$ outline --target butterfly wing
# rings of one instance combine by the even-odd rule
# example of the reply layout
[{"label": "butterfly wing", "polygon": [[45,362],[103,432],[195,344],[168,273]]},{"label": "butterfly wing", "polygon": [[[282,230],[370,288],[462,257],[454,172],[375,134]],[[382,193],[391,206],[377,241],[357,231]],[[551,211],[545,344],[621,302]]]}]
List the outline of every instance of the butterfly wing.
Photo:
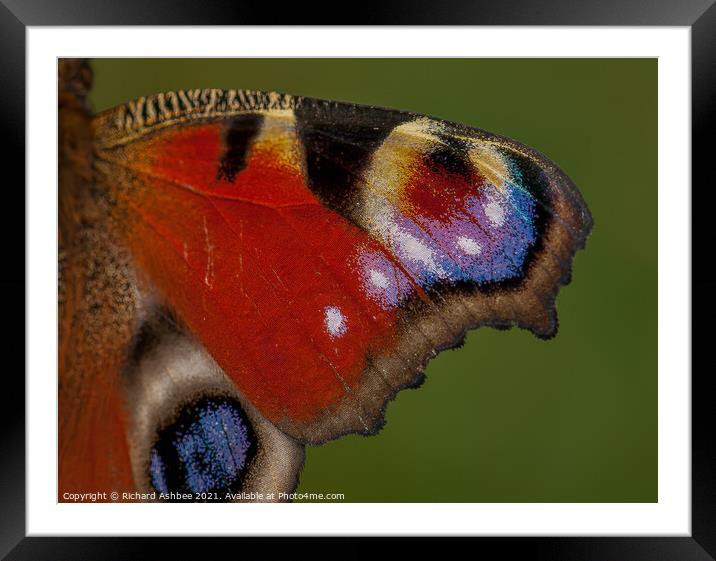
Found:
[{"label": "butterfly wing", "polygon": [[110,210],[113,232],[125,242],[138,268],[251,403],[278,428],[304,443],[320,443],[350,432],[372,433],[379,427],[386,402],[400,389],[415,383],[427,360],[438,350],[458,344],[467,329],[481,325],[519,325],[546,337],[556,330],[554,302],[558,288],[568,279],[573,253],[583,245],[592,223],[585,204],[568,177],[541,155],[517,143],[486,132],[409,113],[259,92],[197,90],[147,97],[98,116],[94,122],[96,180]]}]

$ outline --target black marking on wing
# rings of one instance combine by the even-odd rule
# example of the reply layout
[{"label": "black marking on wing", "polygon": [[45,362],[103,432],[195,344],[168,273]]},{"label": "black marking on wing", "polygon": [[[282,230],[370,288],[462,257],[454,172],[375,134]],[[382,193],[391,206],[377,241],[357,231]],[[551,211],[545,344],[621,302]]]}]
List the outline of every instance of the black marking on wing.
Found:
[{"label": "black marking on wing", "polygon": [[297,126],[305,151],[309,187],[327,207],[344,214],[353,197],[355,180],[375,149],[379,146],[395,127],[415,117],[408,113],[369,108],[347,104],[315,101],[314,103],[304,103],[295,109]]},{"label": "black marking on wing", "polygon": [[467,142],[445,133],[439,135],[439,138],[443,145],[431,151],[424,156],[424,160],[427,165],[433,169],[438,170],[443,170],[450,173],[459,175],[465,178],[471,178],[473,174],[472,167],[466,157],[468,150]]},{"label": "black marking on wing", "polygon": [[248,113],[232,118],[229,122],[224,134],[225,150],[221,158],[217,171],[217,180],[222,180],[233,183],[237,174],[244,169],[246,162],[246,156],[252,141],[258,133],[264,118],[258,113]]},{"label": "black marking on wing", "polygon": [[530,246],[521,268],[521,276],[494,284],[506,288],[510,288],[520,283],[523,278],[527,276],[536,256],[544,250],[545,235],[549,222],[555,218],[546,210],[551,207],[551,202],[548,194],[550,181],[545,171],[537,163],[526,157],[512,152],[509,157],[521,175],[521,187],[529,193],[536,201],[533,222],[536,235],[536,239]]}]

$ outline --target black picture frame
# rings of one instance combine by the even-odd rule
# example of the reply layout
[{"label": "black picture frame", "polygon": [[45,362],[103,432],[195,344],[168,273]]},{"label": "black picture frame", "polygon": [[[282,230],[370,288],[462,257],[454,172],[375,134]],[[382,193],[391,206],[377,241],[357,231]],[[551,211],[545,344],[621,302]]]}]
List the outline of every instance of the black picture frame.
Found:
[{"label": "black picture frame", "polygon": [[[716,238],[707,219],[714,207],[708,137],[716,130],[716,7],[713,0],[606,0],[576,4],[570,0],[556,0],[540,3],[527,0],[484,1],[452,0],[438,3],[413,0],[361,4],[361,8],[349,22],[328,5],[296,3],[280,10],[266,10],[265,4],[248,5],[219,0],[177,4],[167,0],[149,2],[97,0],[0,0],[0,83],[0,111],[4,143],[0,155],[4,172],[12,177],[3,193],[6,211],[0,223],[4,254],[1,284],[6,302],[2,341],[12,360],[4,373],[0,412],[0,556],[11,560],[32,559],[134,559],[150,557],[155,550],[165,556],[206,556],[206,538],[133,538],[25,537],[25,436],[24,377],[19,374],[24,362],[24,329],[25,263],[24,246],[18,242],[19,232],[24,232],[24,190],[18,186],[25,184],[25,30],[26,26],[105,25],[376,24],[441,25],[600,25],[690,26],[692,41],[692,289],[692,349],[692,532],[690,537],[581,537],[477,538],[470,545],[480,552],[534,559],[623,560],[707,560],[716,558],[716,442],[710,430],[716,419],[709,379],[716,371],[716,360],[707,347],[712,330],[710,319],[716,311],[713,295],[716,291],[716,280],[710,272],[709,259]],[[271,546],[275,553],[302,545],[275,538]],[[238,539],[252,542],[253,538],[220,538],[234,548]],[[366,549],[374,546],[360,542],[351,548]]]}]

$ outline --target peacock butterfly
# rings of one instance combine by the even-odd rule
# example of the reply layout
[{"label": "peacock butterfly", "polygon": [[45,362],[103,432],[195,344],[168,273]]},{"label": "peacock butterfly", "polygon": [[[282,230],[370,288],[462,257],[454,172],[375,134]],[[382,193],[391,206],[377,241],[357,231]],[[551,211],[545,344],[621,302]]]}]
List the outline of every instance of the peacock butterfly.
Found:
[{"label": "peacock butterfly", "polygon": [[306,444],[319,444],[349,433],[373,434],[379,430],[387,402],[400,390],[417,384],[427,361],[439,351],[457,345],[467,330],[483,325],[524,327],[542,338],[556,333],[555,295],[568,280],[572,258],[584,244],[592,223],[585,203],[568,177],[544,156],[512,140],[469,127],[412,113],[267,92],[209,89],[173,91],[142,98],[91,117],[86,100],[92,77],[86,61],[63,59],[59,63],[59,494],[118,490],[128,499],[276,500],[296,487]]}]

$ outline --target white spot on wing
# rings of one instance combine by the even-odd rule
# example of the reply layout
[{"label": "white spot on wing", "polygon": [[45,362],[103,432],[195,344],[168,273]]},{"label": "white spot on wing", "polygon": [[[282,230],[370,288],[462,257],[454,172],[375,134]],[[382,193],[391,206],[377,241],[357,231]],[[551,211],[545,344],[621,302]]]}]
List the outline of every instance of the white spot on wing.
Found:
[{"label": "white spot on wing", "polygon": [[375,220],[375,228],[383,240],[387,242],[389,246],[395,247],[402,256],[414,262],[422,264],[427,270],[440,276],[446,274],[436,259],[434,251],[422,241],[409,232],[400,227],[393,218],[391,211],[382,208]]},{"label": "white spot on wing", "polygon": [[479,243],[475,240],[471,238],[464,236],[460,236],[457,240],[457,244],[461,250],[465,253],[469,255],[477,255],[481,253],[482,249]]},{"label": "white spot on wing", "polygon": [[485,213],[488,218],[492,224],[496,227],[501,227],[504,223],[505,217],[505,213],[504,209],[500,203],[495,201],[490,201],[485,207]]},{"label": "white spot on wing", "polygon": [[342,336],[347,331],[347,319],[338,307],[332,306],[327,306],[324,311],[324,320],[327,332],[333,338]]},{"label": "white spot on wing", "polygon": [[400,246],[405,252],[407,256],[427,266],[431,271],[437,271],[437,265],[434,258],[433,253],[430,248],[417,238],[409,233],[398,229],[397,241]]},{"label": "white spot on wing", "polygon": [[369,272],[370,279],[373,285],[379,288],[387,289],[389,285],[389,280],[386,275],[382,272],[372,268]]}]

